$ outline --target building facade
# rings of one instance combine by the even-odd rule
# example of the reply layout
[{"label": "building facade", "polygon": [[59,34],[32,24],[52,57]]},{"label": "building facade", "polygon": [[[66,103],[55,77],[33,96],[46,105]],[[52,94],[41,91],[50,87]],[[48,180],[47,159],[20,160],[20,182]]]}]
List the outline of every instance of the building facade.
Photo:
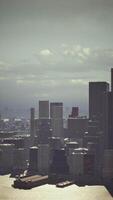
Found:
[{"label": "building facade", "polygon": [[51,122],[52,136],[57,137],[62,137],[63,135],[63,103],[57,102],[58,103],[54,102],[56,103],[50,103],[50,114]]},{"label": "building facade", "polygon": [[109,85],[107,82],[89,82],[89,119],[93,121],[95,121],[95,120],[99,122],[99,133],[100,131],[103,136],[104,146],[106,149],[108,146],[108,111],[109,105],[108,101]]}]

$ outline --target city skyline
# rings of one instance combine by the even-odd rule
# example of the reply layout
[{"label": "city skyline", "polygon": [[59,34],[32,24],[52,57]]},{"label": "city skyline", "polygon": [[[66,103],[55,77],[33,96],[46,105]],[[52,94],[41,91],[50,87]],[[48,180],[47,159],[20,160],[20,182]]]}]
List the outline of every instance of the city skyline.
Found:
[{"label": "city skyline", "polygon": [[23,108],[28,109],[32,106],[36,106],[39,99],[44,100],[48,99],[51,101],[64,102],[64,105],[72,107],[73,106],[79,106],[81,113],[86,114],[88,113],[88,81],[105,81],[110,82],[110,77],[109,73],[113,62],[113,45],[112,31],[113,33],[112,23],[113,13],[112,15],[113,1],[109,0],[106,2],[105,0],[93,1],[86,0],[74,1],[62,0],[59,2],[48,0],[39,1],[33,0],[32,2],[28,0],[21,1],[7,0],[0,0],[0,44],[1,42],[0,51],[0,88],[1,92],[0,99],[0,110],[5,107],[23,109]]},{"label": "city skyline", "polygon": [[[67,126],[64,125],[63,120],[63,102],[49,102],[49,100],[40,100],[38,105],[39,109],[39,113],[38,118],[35,118],[35,108],[30,108],[30,120],[23,119],[19,120],[10,118],[9,121],[5,121],[1,116],[0,121],[0,174],[4,175],[11,172],[11,177],[15,177],[12,187],[22,189],[29,189],[46,184],[53,184],[62,188],[70,186],[74,184],[79,186],[94,185],[104,185],[113,196],[113,182],[112,184],[113,176],[113,139],[112,135],[113,131],[113,111],[113,86],[109,91],[109,84],[104,81],[93,82],[95,81],[89,83],[89,117],[79,115],[79,107],[73,107],[67,119],[65,119]],[[113,68],[111,68],[111,86],[113,82]]]}]

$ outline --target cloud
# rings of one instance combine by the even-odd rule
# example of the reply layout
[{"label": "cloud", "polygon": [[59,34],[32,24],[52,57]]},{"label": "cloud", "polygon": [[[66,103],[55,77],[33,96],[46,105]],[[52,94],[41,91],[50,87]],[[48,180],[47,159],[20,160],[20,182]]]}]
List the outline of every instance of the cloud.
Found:
[{"label": "cloud", "polygon": [[91,49],[88,47],[86,48],[79,45],[73,45],[71,46],[62,46],[64,47],[63,54],[63,55],[67,57],[72,56],[70,57],[75,57],[78,62],[79,63],[83,63],[84,60],[87,60],[91,53]]},{"label": "cloud", "polygon": [[88,81],[87,80],[79,79],[71,79],[70,82],[74,85],[88,85]]},{"label": "cloud", "polygon": [[83,48],[83,51],[85,55],[89,56],[91,53],[91,49],[89,48]]},{"label": "cloud", "polygon": [[[45,99],[66,101],[72,102],[77,101],[75,103],[83,105],[85,101],[87,104],[88,96],[88,81],[110,81],[110,69],[112,65],[113,61],[113,49],[106,48],[106,49],[84,47],[79,45],[65,45],[57,50],[54,48],[50,51],[55,53],[51,56],[47,56],[47,58],[50,57],[50,59],[45,59],[46,56],[38,55],[38,62],[34,61],[33,59],[37,59],[35,55],[30,62],[20,62],[17,64],[9,65],[5,64],[4,65],[5,61],[0,62],[0,84],[1,98],[1,102],[5,103],[10,102],[10,104],[22,102],[20,103],[26,104],[30,106],[34,100],[39,98]],[[65,50],[72,51],[73,55],[68,52],[66,56],[64,53]],[[51,63],[52,60],[57,60],[53,66]],[[79,63],[79,58],[83,62]],[[84,98],[82,97],[84,93]]]},{"label": "cloud", "polygon": [[104,48],[106,49],[100,48],[95,48],[83,47],[79,45],[73,45],[71,46],[64,46],[63,49],[63,54],[66,59],[67,62],[71,62],[71,65],[72,67],[75,62],[75,68],[77,72],[86,70],[87,72],[96,70],[103,71],[109,70],[109,68],[113,66],[113,49],[111,48]]},{"label": "cloud", "polygon": [[3,68],[5,69],[11,66],[12,65],[2,60],[0,60],[0,69],[4,69]]},{"label": "cloud", "polygon": [[[83,47],[79,45],[64,45],[62,50],[59,46],[59,48],[57,51],[55,48],[50,51],[49,48],[44,50],[44,53],[42,49],[42,51],[44,56],[40,55],[37,56],[37,62],[36,59],[36,55],[29,61],[31,62],[20,62],[17,64],[10,65],[6,63],[3,61],[0,62],[0,76],[2,80],[6,78],[8,79],[12,79],[16,80],[18,84],[24,84],[25,82],[29,83],[36,82],[38,83],[39,80],[49,80],[54,79],[59,81],[59,79],[83,79],[87,80],[91,79],[91,77],[96,80],[100,77],[102,77],[101,73],[96,74],[98,70],[104,72],[103,77],[105,76],[105,72],[108,71],[109,74],[109,70],[113,63],[113,49],[102,49],[98,48],[94,49],[87,47]],[[50,52],[57,52],[51,55],[53,56],[48,55],[52,53]],[[46,57],[47,59],[44,58]]]},{"label": "cloud", "polygon": [[52,56],[53,55],[52,51],[51,51],[48,49],[44,49],[40,51],[39,55],[44,56]]}]

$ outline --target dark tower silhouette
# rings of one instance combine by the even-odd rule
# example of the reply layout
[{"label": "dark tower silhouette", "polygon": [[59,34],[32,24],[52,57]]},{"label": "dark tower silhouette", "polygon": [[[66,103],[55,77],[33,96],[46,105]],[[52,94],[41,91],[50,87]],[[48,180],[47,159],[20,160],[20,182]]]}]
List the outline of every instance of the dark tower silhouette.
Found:
[{"label": "dark tower silhouette", "polygon": [[79,107],[72,107],[72,111],[70,116],[69,114],[69,117],[74,118],[78,117],[79,113]]},{"label": "dark tower silhouette", "polygon": [[31,147],[30,150],[30,154],[29,158],[30,156],[29,161],[29,170],[32,172],[37,172],[38,170],[38,147]]},{"label": "dark tower silhouette", "polygon": [[108,147],[108,100],[109,88],[109,84],[106,82],[89,82],[89,119],[93,121],[95,121],[95,120],[99,122],[99,131],[102,132],[103,137],[104,141],[104,146],[107,147]]},{"label": "dark tower silhouette", "polygon": [[68,174],[69,172],[69,168],[67,162],[66,156],[65,154],[65,150],[63,149],[59,150],[56,150],[54,151],[52,163],[50,167],[50,174],[54,174],[58,177],[57,178],[60,176],[64,176]]},{"label": "dark tower silhouette", "polygon": [[51,124],[52,132],[52,136],[57,137],[63,137],[63,103],[61,102],[54,102],[50,103],[50,112]]},{"label": "dark tower silhouette", "polygon": [[113,94],[113,68],[111,68],[111,91]]},{"label": "dark tower silhouette", "polygon": [[112,117],[113,119],[112,115],[113,117],[113,107],[112,103],[113,105],[112,100],[112,96],[113,98],[112,92],[109,92],[108,97],[108,106],[109,104],[108,111],[108,142],[109,148],[111,148],[112,150],[113,146],[113,136],[112,131],[113,133],[112,129],[113,131],[113,122]]},{"label": "dark tower silhouette", "polygon": [[31,142],[33,146],[34,144],[35,130],[35,109],[33,108],[32,107],[30,111],[31,111],[30,115],[31,113],[30,118],[30,130]]},{"label": "dark tower silhouette", "polygon": [[113,68],[111,68],[111,92],[109,94],[109,148],[113,148]]},{"label": "dark tower silhouette", "polygon": [[49,101],[47,100],[45,101],[39,101],[39,112],[38,127],[37,131],[38,139],[38,144],[47,144],[48,142],[48,138],[51,137],[51,129],[50,124],[51,126],[50,122],[49,113]]},{"label": "dark tower silhouette", "polygon": [[39,104],[39,119],[47,118],[48,120],[49,116],[49,101],[41,101],[40,99]]}]

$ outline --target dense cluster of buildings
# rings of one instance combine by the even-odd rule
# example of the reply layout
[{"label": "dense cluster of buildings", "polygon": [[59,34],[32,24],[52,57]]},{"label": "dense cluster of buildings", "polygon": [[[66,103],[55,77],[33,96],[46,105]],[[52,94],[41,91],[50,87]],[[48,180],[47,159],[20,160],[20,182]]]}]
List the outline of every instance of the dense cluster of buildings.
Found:
[{"label": "dense cluster of buildings", "polygon": [[10,136],[6,136],[4,132],[0,134],[0,172],[2,173],[7,171],[12,173],[17,174],[21,173],[25,171],[29,174],[33,174],[48,175],[54,181],[57,179],[62,179],[67,177],[76,180],[76,182],[87,183],[99,183],[102,181],[107,181],[112,180],[113,176],[113,69],[111,69],[111,90],[109,90],[109,84],[106,82],[89,82],[89,118],[86,116],[79,116],[79,107],[72,107],[72,110],[67,120],[67,125],[68,126],[64,127],[63,111],[63,103],[59,102],[39,101],[39,109],[38,118],[35,117],[35,109],[31,107],[30,114],[30,129],[29,134],[13,134]]}]

